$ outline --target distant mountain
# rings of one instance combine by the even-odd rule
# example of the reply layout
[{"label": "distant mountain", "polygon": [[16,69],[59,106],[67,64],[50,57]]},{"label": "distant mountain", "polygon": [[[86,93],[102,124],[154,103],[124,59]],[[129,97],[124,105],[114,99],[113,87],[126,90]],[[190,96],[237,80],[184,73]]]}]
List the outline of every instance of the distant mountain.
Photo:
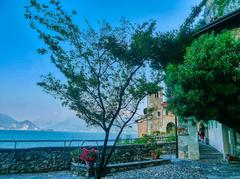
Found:
[{"label": "distant mountain", "polygon": [[16,122],[13,118],[7,115],[3,114],[0,113],[0,125],[4,127],[5,126],[10,126],[12,123]]},{"label": "distant mountain", "polygon": [[19,121],[17,121],[11,117],[5,114],[1,114],[0,112],[0,130],[40,130],[40,128],[38,128],[35,124],[30,121],[27,120],[18,122]]}]

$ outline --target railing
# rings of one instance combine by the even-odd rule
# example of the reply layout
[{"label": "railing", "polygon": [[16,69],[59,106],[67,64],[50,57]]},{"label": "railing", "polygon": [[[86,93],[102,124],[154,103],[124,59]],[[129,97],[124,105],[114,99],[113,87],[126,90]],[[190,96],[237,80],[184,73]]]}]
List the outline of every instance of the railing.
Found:
[{"label": "railing", "polygon": [[[99,144],[103,144],[104,140],[0,140],[0,149],[3,148],[24,148],[43,147],[74,147],[79,146],[79,143],[81,143],[80,146],[82,146],[91,145],[92,143]],[[137,143],[137,141],[143,139],[141,138],[132,138],[128,139],[119,139],[119,142],[122,142],[122,144],[132,144]],[[157,137],[155,138],[158,143],[169,142],[173,142],[172,137]],[[110,139],[109,141],[108,139],[108,144],[111,145],[113,144],[115,140],[114,139]],[[26,145],[21,145],[24,144]]]},{"label": "railing", "polygon": [[[103,143],[103,140],[0,140],[0,149],[20,149],[29,148],[48,147],[75,147],[88,145],[97,144],[97,145]],[[113,143],[115,141],[113,140],[109,140],[109,144]]]},{"label": "railing", "polygon": [[[92,146],[93,144],[97,146],[99,146],[103,145],[104,141],[105,140],[0,140],[0,149],[16,149],[29,148],[48,147],[71,147],[88,146]],[[143,138],[132,138],[128,139],[119,139],[118,141],[118,145],[138,144],[141,144],[141,139]],[[165,137],[156,137],[155,139],[157,143],[163,143],[172,142],[174,141],[172,137],[167,137],[163,136]],[[113,145],[113,144],[115,140],[114,139],[110,139],[108,140],[108,144],[109,146]]]}]

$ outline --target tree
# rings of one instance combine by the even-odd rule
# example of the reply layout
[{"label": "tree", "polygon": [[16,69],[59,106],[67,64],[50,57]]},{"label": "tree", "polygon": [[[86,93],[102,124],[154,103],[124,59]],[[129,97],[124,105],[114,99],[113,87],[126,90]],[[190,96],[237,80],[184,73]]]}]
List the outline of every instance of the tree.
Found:
[{"label": "tree", "polygon": [[[46,47],[38,50],[40,54],[50,53],[51,62],[55,65],[64,76],[65,80],[60,80],[56,78],[51,74],[44,76],[42,81],[38,83],[46,92],[61,100],[64,106],[68,106],[71,110],[75,111],[77,116],[85,121],[88,125],[100,127],[105,133],[105,137],[102,151],[101,151],[99,167],[98,178],[102,176],[114,150],[117,142],[124,128],[129,125],[136,113],[140,102],[147,94],[157,92],[159,89],[158,85],[161,80],[160,73],[153,73],[154,81],[148,82],[145,75],[145,67],[149,59],[149,50],[152,44],[146,39],[151,39],[155,24],[154,22],[146,23],[139,25],[135,25],[122,18],[120,22],[120,26],[114,28],[106,22],[103,22],[101,27],[97,32],[86,20],[87,30],[82,30],[74,23],[73,18],[76,13],[74,10],[70,16],[65,12],[60,4],[58,0],[50,0],[48,4],[42,4],[35,0],[31,0],[31,4],[26,7],[26,12],[25,16],[29,21],[32,28],[38,33],[39,37],[46,45]],[[119,128],[118,133],[115,141],[109,152],[107,149],[109,136],[113,128]]]},{"label": "tree", "polygon": [[222,32],[221,34],[215,35],[214,33],[203,35],[193,42],[187,49],[184,63],[179,65],[169,65],[167,68],[167,83],[170,90],[169,106],[179,117],[187,117],[194,116],[200,120],[216,120],[234,129],[240,133],[240,70],[239,66],[240,62],[240,43],[239,39],[235,38],[231,32]]},{"label": "tree", "polygon": [[152,42],[153,45],[151,51],[151,66],[155,69],[164,69],[166,68],[168,64],[178,64],[183,62],[184,60],[184,55],[186,52],[186,48],[192,43],[193,39],[193,35],[192,35],[195,30],[195,29],[199,27],[199,23],[195,27],[194,23],[196,19],[199,15],[203,8],[206,3],[206,0],[202,0],[199,4],[194,7],[192,7],[192,10],[188,17],[185,20],[178,30],[175,30],[163,33],[162,32],[158,33],[153,37]]}]

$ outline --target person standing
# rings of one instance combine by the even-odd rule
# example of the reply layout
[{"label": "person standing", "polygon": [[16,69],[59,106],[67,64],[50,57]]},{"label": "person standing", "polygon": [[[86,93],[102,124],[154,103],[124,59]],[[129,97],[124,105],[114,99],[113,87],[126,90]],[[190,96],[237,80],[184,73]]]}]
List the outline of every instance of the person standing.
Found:
[{"label": "person standing", "polygon": [[200,141],[204,142],[205,136],[205,129],[203,125],[199,128],[198,134],[200,139]]}]

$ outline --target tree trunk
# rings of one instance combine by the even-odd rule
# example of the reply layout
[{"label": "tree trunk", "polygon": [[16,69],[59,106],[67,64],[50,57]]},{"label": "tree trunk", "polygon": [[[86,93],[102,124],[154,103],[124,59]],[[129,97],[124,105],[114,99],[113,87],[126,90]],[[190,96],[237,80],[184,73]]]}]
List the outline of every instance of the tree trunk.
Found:
[{"label": "tree trunk", "polygon": [[122,128],[120,130],[117,136],[111,149],[108,156],[107,157],[105,162],[104,165],[105,169],[110,159],[112,154],[114,151],[116,147],[117,141],[119,140],[120,136],[121,135],[124,128],[126,124],[124,124]]},{"label": "tree trunk", "polygon": [[105,135],[104,144],[102,150],[102,155],[100,159],[100,163],[97,173],[97,179],[100,179],[105,172],[105,168],[104,166],[106,155],[107,146],[109,137],[109,132],[111,131],[107,130],[105,131]]}]

